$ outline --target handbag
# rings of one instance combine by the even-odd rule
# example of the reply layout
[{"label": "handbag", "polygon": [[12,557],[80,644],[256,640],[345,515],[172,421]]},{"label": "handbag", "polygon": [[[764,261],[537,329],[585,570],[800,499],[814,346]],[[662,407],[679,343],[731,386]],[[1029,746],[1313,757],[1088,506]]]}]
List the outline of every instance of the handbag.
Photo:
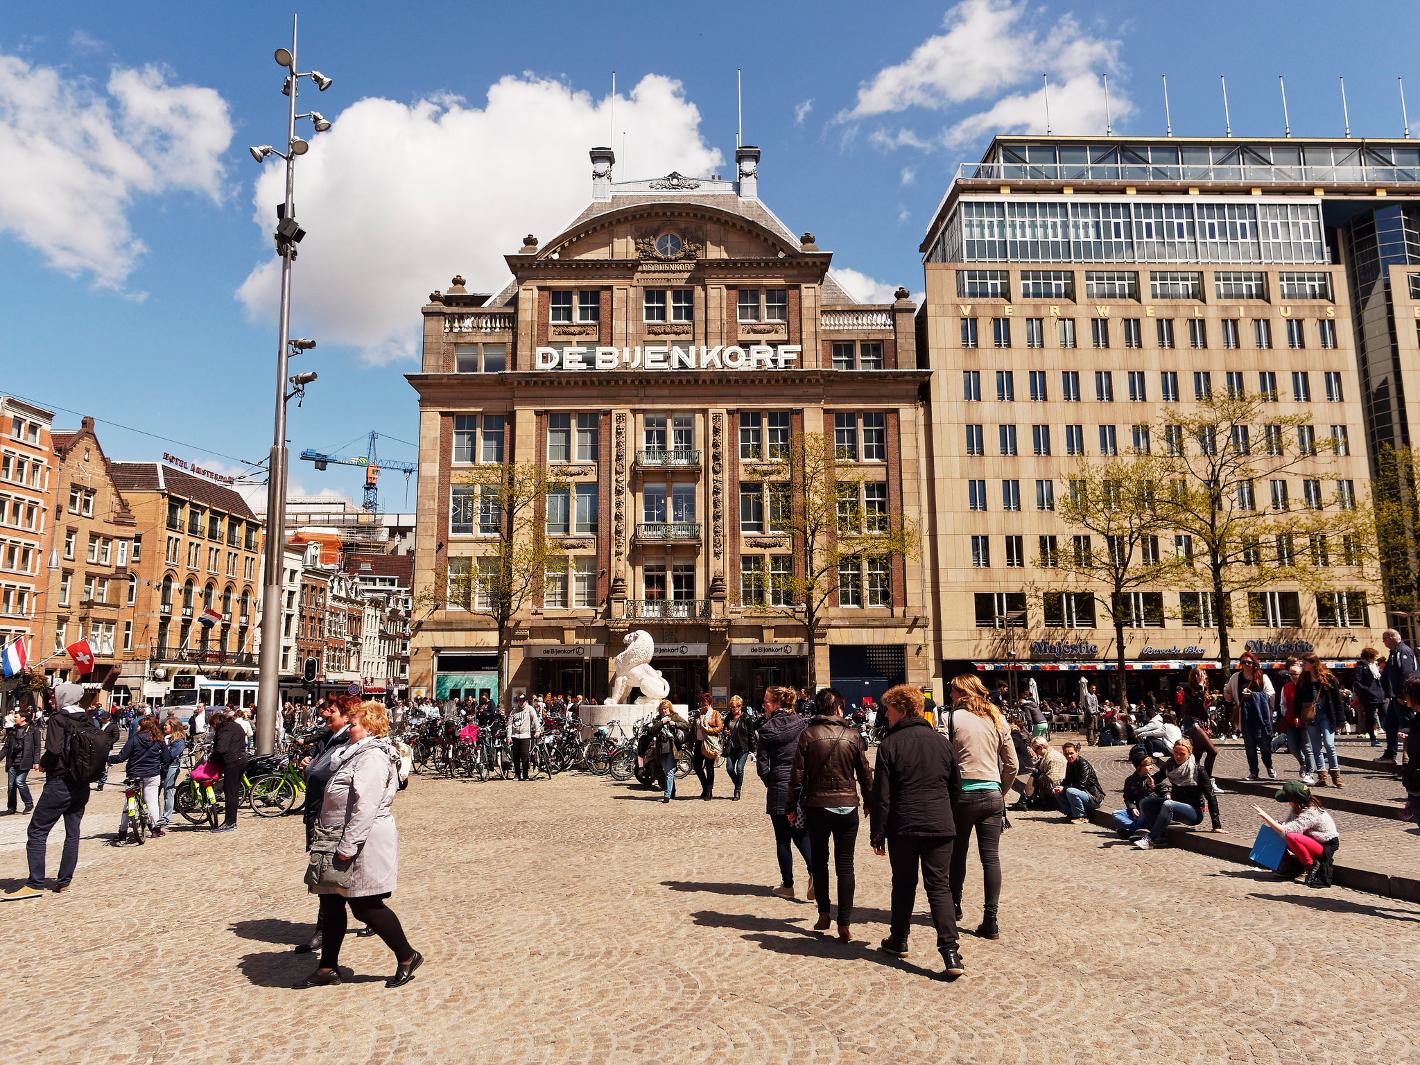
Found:
[{"label": "handbag", "polygon": [[701,752],[704,759],[710,762],[717,762],[720,758],[722,754],[720,741],[720,737],[716,736],[708,736],[702,741],[701,748]]},{"label": "handbag", "polygon": [[337,865],[336,849],[341,835],[340,830],[328,829],[316,825],[304,880],[312,891],[324,889],[337,892],[347,890],[353,881],[355,858],[348,861],[342,868]]},{"label": "handbag", "polygon": [[1286,850],[1285,842],[1282,836],[1269,826],[1264,824],[1260,827],[1250,853],[1250,860],[1254,863],[1274,871],[1278,869]]}]

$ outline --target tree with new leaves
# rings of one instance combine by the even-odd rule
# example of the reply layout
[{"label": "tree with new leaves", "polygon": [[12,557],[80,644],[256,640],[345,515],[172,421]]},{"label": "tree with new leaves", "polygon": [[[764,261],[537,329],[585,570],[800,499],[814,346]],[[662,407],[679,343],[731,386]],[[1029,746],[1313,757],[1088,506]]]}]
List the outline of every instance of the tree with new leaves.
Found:
[{"label": "tree with new leaves", "polygon": [[854,582],[865,603],[872,592],[889,590],[894,561],[914,557],[918,539],[915,528],[900,515],[892,514],[884,494],[870,498],[864,488],[884,482],[881,472],[868,473],[853,461],[856,456],[837,451],[833,439],[825,433],[803,433],[792,438],[784,455],[773,462],[773,479],[768,480],[767,529],[787,536],[793,554],[789,572],[763,572],[741,590],[741,606],[793,617],[803,625],[807,647],[809,690],[817,688],[816,657],[820,622],[826,610],[838,603],[841,582]]},{"label": "tree with new leaves", "polygon": [[543,505],[550,494],[567,491],[569,484],[535,462],[507,462],[477,465],[455,473],[454,483],[472,488],[472,514],[461,515],[482,532],[497,530],[497,536],[479,544],[478,554],[452,558],[437,577],[433,592],[436,607],[457,607],[488,619],[496,629],[499,661],[499,700],[505,700],[509,684],[508,663],[514,620],[540,592],[545,578],[567,572],[569,560],[561,542],[547,533]]},{"label": "tree with new leaves", "polygon": [[[1057,546],[1051,557],[1039,559],[1037,564],[1056,568],[1092,597],[1097,589],[1111,620],[1115,637],[1116,695],[1119,706],[1127,706],[1125,628],[1136,622],[1132,593],[1157,590],[1175,584],[1186,565],[1169,546],[1160,546],[1169,537],[1169,529],[1156,500],[1162,473],[1158,462],[1145,454],[1073,469],[1059,513],[1062,521],[1076,531],[1070,543]],[[1046,595],[1066,595],[1058,591]]]},{"label": "tree with new leaves", "polygon": [[1413,447],[1384,445],[1376,457],[1376,469],[1372,491],[1372,505],[1376,531],[1377,554],[1386,605],[1391,614],[1406,617],[1407,640],[1414,641],[1414,620],[1420,613],[1420,530],[1420,502],[1417,498],[1417,469],[1420,465],[1420,458]]},{"label": "tree with new leaves", "polygon": [[[1360,571],[1365,565],[1374,528],[1354,497],[1354,485],[1336,482],[1336,445],[1331,439],[1316,440],[1308,413],[1283,414],[1263,395],[1210,395],[1191,405],[1169,409],[1152,433],[1163,446],[1157,460],[1163,481],[1156,496],[1160,518],[1184,539],[1185,553],[1197,560],[1194,585],[1211,591],[1220,658],[1226,667],[1231,663],[1229,603],[1234,595],[1271,588],[1286,581],[1317,589],[1328,587],[1338,566]],[[1273,495],[1272,481],[1286,483],[1289,478],[1304,478],[1318,484],[1315,498]]]}]

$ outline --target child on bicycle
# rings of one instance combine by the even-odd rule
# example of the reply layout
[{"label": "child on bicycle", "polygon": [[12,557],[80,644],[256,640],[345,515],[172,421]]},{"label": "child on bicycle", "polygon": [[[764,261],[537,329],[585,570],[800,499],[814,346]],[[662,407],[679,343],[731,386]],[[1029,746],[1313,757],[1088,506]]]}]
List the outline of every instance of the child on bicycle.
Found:
[{"label": "child on bicycle", "polygon": [[[159,813],[159,790],[166,748],[161,728],[156,717],[148,716],[143,718],[118,753],[109,756],[108,760],[111,765],[126,761],[126,778],[138,782],[144,809],[142,816],[155,839],[166,834],[157,824]],[[129,825],[129,804],[125,802],[113,846],[122,846],[127,842]],[[142,842],[135,824],[134,835],[136,841]]]}]

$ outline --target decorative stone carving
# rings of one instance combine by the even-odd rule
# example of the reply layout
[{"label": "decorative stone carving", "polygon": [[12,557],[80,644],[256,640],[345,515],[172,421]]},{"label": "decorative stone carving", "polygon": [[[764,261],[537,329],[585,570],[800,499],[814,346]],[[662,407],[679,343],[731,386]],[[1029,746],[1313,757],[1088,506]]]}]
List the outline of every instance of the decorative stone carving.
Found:
[{"label": "decorative stone carving", "polygon": [[615,416],[613,450],[613,538],[615,553],[618,560],[625,558],[626,528],[627,450],[628,416],[625,412],[618,412]]},{"label": "decorative stone carving", "polygon": [[705,244],[688,233],[682,236],[678,253],[671,255],[665,254],[656,248],[657,237],[665,230],[661,228],[640,230],[636,235],[634,243],[639,258],[654,263],[666,263],[671,262],[682,263],[689,267],[692,261],[701,258]]},{"label": "decorative stone carving", "polygon": [[598,335],[598,326],[588,324],[577,324],[575,325],[555,325],[551,327],[551,335],[562,337],[594,337]]},{"label": "decorative stone carving", "polygon": [[[660,672],[650,665],[654,652],[654,642],[648,631],[637,629],[624,636],[626,649],[614,658],[615,673],[611,692],[607,701],[608,705],[633,705],[653,710],[669,693],[669,684]],[[639,698],[635,704],[626,704],[633,689],[639,689]]]},{"label": "decorative stone carving", "polygon": [[649,188],[660,190],[693,190],[701,187],[699,182],[688,178],[676,171],[673,171],[664,178],[650,182]]},{"label": "decorative stone carving", "polygon": [[653,324],[646,327],[646,334],[653,336],[687,336],[692,333],[693,327],[691,323],[669,323],[667,324]]},{"label": "decorative stone carving", "polygon": [[589,466],[565,465],[557,464],[549,468],[549,473],[555,475],[559,481],[579,477],[591,476],[596,472],[595,467]]},{"label": "decorative stone carving", "polygon": [[787,325],[754,325],[740,324],[737,329],[741,335],[787,335]]},{"label": "decorative stone carving", "polygon": [[761,549],[771,549],[783,547],[787,538],[783,536],[752,536],[745,539],[745,545],[750,548]]},{"label": "decorative stone carving", "polygon": [[712,549],[715,560],[719,562],[723,557],[724,547],[724,413],[714,412],[711,418],[711,464],[712,482],[711,486],[712,514]]}]

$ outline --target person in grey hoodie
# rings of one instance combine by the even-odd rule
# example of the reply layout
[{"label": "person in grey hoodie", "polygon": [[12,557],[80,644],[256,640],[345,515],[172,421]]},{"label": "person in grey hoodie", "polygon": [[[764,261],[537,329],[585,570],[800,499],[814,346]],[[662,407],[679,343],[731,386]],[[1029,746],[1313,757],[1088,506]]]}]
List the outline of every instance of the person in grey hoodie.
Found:
[{"label": "person in grey hoodie", "polygon": [[[800,736],[810,723],[810,719],[796,712],[794,690],[785,686],[770,686],[765,690],[762,701],[766,719],[759,729],[759,746],[756,757],[757,774],[766,787],[766,811],[773,825],[781,884],[772,891],[777,897],[795,899],[794,872],[791,847],[797,848],[811,872],[810,849],[805,824],[791,825],[787,801],[794,760]],[[811,880],[806,897],[812,902],[816,897]]]}]

